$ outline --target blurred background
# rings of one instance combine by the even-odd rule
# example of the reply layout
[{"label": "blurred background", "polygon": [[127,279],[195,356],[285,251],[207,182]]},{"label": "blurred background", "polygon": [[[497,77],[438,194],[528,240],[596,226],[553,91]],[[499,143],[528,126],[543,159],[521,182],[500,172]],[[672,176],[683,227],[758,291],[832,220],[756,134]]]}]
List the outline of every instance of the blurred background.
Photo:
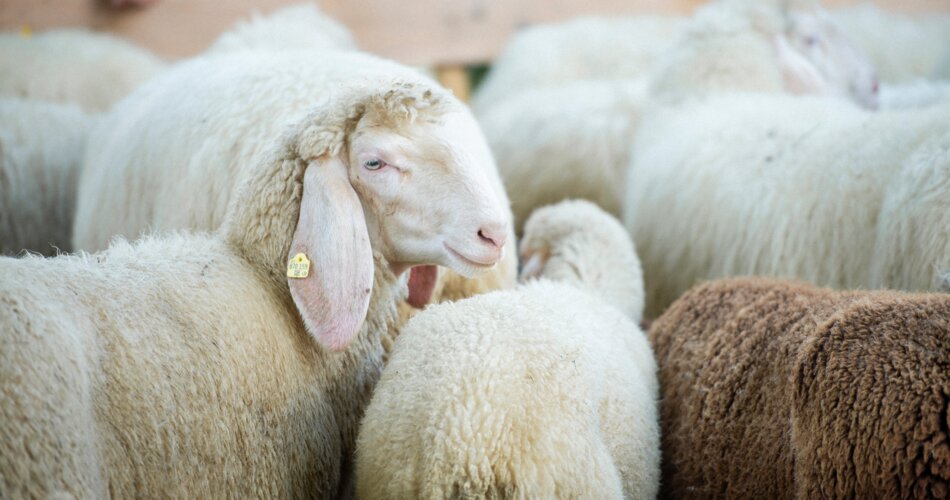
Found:
[{"label": "blurred background", "polygon": [[[322,0],[318,6],[329,16],[339,21],[351,31],[361,49],[408,64],[432,68],[442,82],[465,98],[514,33],[528,26],[565,21],[583,16],[604,16],[615,17],[648,15],[686,16],[708,2],[701,0],[446,0]],[[299,0],[118,0],[102,1],[80,0],[4,0],[0,5],[0,30],[27,33],[67,27],[83,27],[115,34],[128,39],[170,60],[198,55],[233,24],[256,14],[266,15]],[[844,9],[868,9],[870,5],[914,18],[926,18],[929,13],[950,13],[950,0],[878,0],[871,2],[848,0],[824,0],[823,4],[833,11]]]}]

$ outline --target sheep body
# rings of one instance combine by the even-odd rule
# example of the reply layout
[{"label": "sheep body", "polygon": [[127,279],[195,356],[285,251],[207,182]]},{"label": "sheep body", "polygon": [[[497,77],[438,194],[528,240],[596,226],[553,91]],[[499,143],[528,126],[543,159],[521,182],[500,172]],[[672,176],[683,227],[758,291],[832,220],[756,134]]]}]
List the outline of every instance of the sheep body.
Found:
[{"label": "sheep body", "polygon": [[279,9],[265,16],[254,14],[249,20],[240,22],[216,39],[206,53],[224,53],[236,51],[259,50],[315,49],[326,50],[356,50],[356,44],[352,35],[346,27],[322,13],[316,5],[304,3]]},{"label": "sheep body", "polygon": [[557,24],[533,26],[515,34],[494,63],[490,72],[474,97],[473,108],[480,112],[528,89],[537,89],[591,79],[617,79],[642,78],[649,74],[657,60],[675,41],[686,22],[684,18],[651,16],[619,19],[596,17],[588,17]]},{"label": "sheep body", "polygon": [[84,112],[76,106],[39,101],[11,98],[0,98],[0,175],[4,180],[0,185],[0,254],[13,254],[26,249],[51,255],[57,250],[70,251],[76,187],[87,133],[97,118]]},{"label": "sheep body", "polygon": [[[937,290],[941,284],[932,277],[950,267],[950,178],[950,126],[943,126],[943,135],[936,135],[920,145],[888,183],[877,224],[878,228],[868,286],[875,288],[890,288],[908,290]],[[950,107],[945,106],[944,111],[950,113]]]},{"label": "sheep body", "polygon": [[950,100],[950,83],[937,81],[917,80],[899,84],[886,84],[881,86],[880,100],[882,109],[893,109],[920,108],[938,104],[944,101]]},{"label": "sheep body", "polygon": [[104,111],[165,68],[165,63],[145,50],[114,36],[75,29],[64,29],[51,31],[28,37],[10,33],[0,34],[0,95],[78,104],[86,111]]},{"label": "sheep body", "polygon": [[624,177],[629,158],[630,142],[635,134],[640,108],[646,96],[646,83],[643,79],[630,81],[588,81],[559,86],[552,86],[514,96],[480,114],[479,119],[497,161],[500,174],[511,198],[516,230],[520,234],[522,226],[534,209],[566,199],[589,199],[610,213],[619,216],[624,183],[617,181]]},{"label": "sheep body", "polygon": [[40,497],[60,492],[81,496],[156,496],[189,497],[199,492],[213,496],[334,496],[340,481],[343,454],[355,437],[357,417],[381,368],[380,328],[394,318],[395,289],[375,298],[373,318],[351,353],[333,356],[319,348],[301,326],[298,318],[258,271],[217,238],[180,235],[130,244],[119,241],[104,254],[0,261],[0,321],[5,332],[0,367],[6,400],[0,407],[6,439],[0,439],[2,486],[7,495]]},{"label": "sheep body", "polygon": [[653,498],[658,488],[659,467],[655,365],[647,340],[635,323],[642,309],[642,279],[632,244],[620,224],[589,203],[571,202],[539,210],[528,224],[524,244],[548,257],[539,281],[454,302],[432,306],[415,316],[401,333],[362,423],[357,452],[357,493],[365,498],[527,497]]},{"label": "sheep body", "polygon": [[[638,243],[646,274],[648,315],[653,317],[693,284],[704,279],[751,274],[799,278],[821,285],[843,288],[869,287],[878,217],[889,181],[924,142],[950,128],[950,113],[945,105],[918,110],[869,113],[840,100],[736,93],[681,107],[663,108],[645,113],[634,148],[624,211],[625,222]],[[932,273],[922,278],[912,277],[915,289],[929,289],[932,283]]]},{"label": "sheep body", "polygon": [[663,495],[674,498],[747,497],[765,498],[864,497],[924,498],[943,495],[950,475],[944,466],[950,458],[945,440],[946,394],[950,387],[950,351],[945,337],[950,333],[950,299],[946,295],[887,292],[837,292],[801,284],[762,279],[731,279],[704,284],[689,291],[655,321],[649,334],[657,355],[662,391]]},{"label": "sheep body", "polygon": [[[369,86],[385,75],[396,75],[408,82],[434,83],[414,70],[370,55],[309,50],[290,50],[277,53],[258,51],[198,58],[178,65],[139,90],[110,113],[89,139],[96,146],[84,159],[84,169],[80,182],[73,242],[76,249],[93,250],[105,248],[113,235],[135,237],[148,230],[161,231],[183,229],[212,230],[220,225],[241,174],[253,169],[264,145],[299,118],[308,105],[324,100],[345,82],[357,80]],[[453,271],[443,272],[445,294],[458,296],[471,288],[482,291],[498,282],[510,287],[515,279],[515,256],[511,252],[489,275],[470,280],[455,275]],[[485,173],[506,205],[508,200],[493,165]]]}]

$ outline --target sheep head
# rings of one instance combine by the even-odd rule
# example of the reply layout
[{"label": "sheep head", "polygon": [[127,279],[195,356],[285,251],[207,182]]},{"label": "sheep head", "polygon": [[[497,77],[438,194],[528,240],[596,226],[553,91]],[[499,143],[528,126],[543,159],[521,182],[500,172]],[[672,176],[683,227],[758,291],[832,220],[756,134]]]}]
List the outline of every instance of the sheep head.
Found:
[{"label": "sheep head", "polygon": [[616,219],[591,202],[584,200],[567,200],[535,210],[528,219],[520,246],[520,251],[523,264],[519,277],[521,281],[542,278],[568,283],[587,290],[612,304],[636,322],[641,320],[645,297],[641,266],[628,232]]},{"label": "sheep head", "polygon": [[[384,264],[397,276],[411,268],[419,279],[410,279],[410,297],[416,304],[427,301],[434,285],[435,265],[445,265],[466,276],[492,267],[503,255],[510,220],[491,184],[492,157],[478,126],[464,106],[440,88],[420,82],[378,81],[350,86],[325,100],[309,118],[294,128],[269,166],[257,170],[246,182],[223,228],[230,242],[252,261],[286,284],[308,331],[326,348],[342,351],[353,340],[367,314],[374,277],[374,262]],[[307,271],[291,273],[288,266],[300,255],[311,262]]]},{"label": "sheep head", "polygon": [[678,48],[655,76],[653,90],[663,96],[667,87],[676,89],[678,80],[702,82],[694,92],[749,90],[844,96],[867,108],[877,108],[878,80],[873,66],[821,6],[813,0],[722,0],[699,9]]},{"label": "sheep head", "polygon": [[791,48],[804,57],[827,83],[825,90],[829,93],[852,99],[861,106],[870,109],[877,109],[879,105],[879,82],[876,70],[866,54],[861,51],[832,17],[822,8],[816,4],[810,8],[791,9],[786,12],[787,26],[785,35]]}]

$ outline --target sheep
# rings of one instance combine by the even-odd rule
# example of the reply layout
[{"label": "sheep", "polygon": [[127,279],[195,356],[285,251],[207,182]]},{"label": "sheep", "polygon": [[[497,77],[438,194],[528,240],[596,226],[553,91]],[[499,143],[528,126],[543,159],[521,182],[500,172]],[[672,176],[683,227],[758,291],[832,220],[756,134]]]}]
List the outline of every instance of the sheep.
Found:
[{"label": "sheep", "polygon": [[877,109],[879,84],[874,68],[862,53],[858,51],[817,2],[806,0],[773,0],[766,2],[751,0],[724,0],[699,10],[679,40],[657,67],[651,78],[651,98],[666,104],[676,104],[726,91],[789,92],[796,94],[812,94],[833,95],[850,98],[863,107]]},{"label": "sheep", "polygon": [[[480,112],[479,119],[498,162],[500,172],[512,198],[516,232],[520,233],[524,220],[537,207],[569,198],[584,198],[595,202],[612,214],[620,215],[626,168],[631,159],[631,148],[641,115],[651,100],[646,79],[628,80],[591,80],[565,85],[544,87],[509,98]],[[684,100],[731,88],[767,92],[789,92],[781,76],[783,67],[788,66],[803,75],[801,79],[813,76],[829,83],[816,90],[826,95],[843,95],[853,88],[873,86],[873,74],[841,72],[853,59],[852,48],[824,18],[821,10],[787,12],[787,20],[755,28],[751,23],[760,18],[783,18],[779,6],[750,6],[737,2],[721,2],[701,11],[686,29],[688,35],[674,47],[672,59],[685,71],[680,71],[674,66],[665,66],[653,84],[660,99]],[[806,39],[821,40],[822,49],[808,48]],[[776,51],[774,39],[786,40],[783,51]],[[874,93],[869,90],[855,95],[873,101]],[[740,72],[729,69],[740,63],[749,66]]]},{"label": "sheep", "polygon": [[97,116],[85,113],[78,106],[13,98],[0,98],[0,200],[0,254],[11,254],[26,250],[52,255],[58,250],[69,251],[75,198],[75,188],[88,129],[95,123]]},{"label": "sheep", "polygon": [[[483,171],[491,156],[466,108],[445,90],[421,80],[407,80],[398,75],[376,75],[369,86],[355,78],[321,94],[304,119],[270,141],[273,149],[258,156],[259,166],[233,174],[245,178],[220,228],[214,233],[152,235],[132,244],[119,239],[103,254],[0,260],[0,476],[0,489],[12,496],[44,496],[66,493],[81,497],[192,497],[199,493],[212,496],[331,497],[348,492],[357,423],[382,366],[382,338],[396,322],[395,298],[405,293],[408,267],[440,264],[468,275],[499,260],[503,248],[480,237],[477,232],[507,224],[506,210]],[[452,198],[435,196],[451,190]]]},{"label": "sheep", "polygon": [[533,26],[516,33],[493,63],[491,69],[473,97],[473,109],[480,113],[526,90],[532,90],[590,79],[627,79],[644,77],[650,73],[657,60],[673,44],[687,22],[686,18],[654,16],[623,18],[585,17],[561,23]]},{"label": "sheep", "polygon": [[[656,317],[673,300],[700,280],[750,274],[795,278],[834,288],[869,288],[878,218],[885,195],[885,188],[928,139],[946,132],[950,126],[950,103],[920,110],[868,112],[836,99],[769,94],[735,93],[680,107],[665,108],[646,114],[641,121],[628,174],[623,220],[636,241],[645,272],[648,317]],[[932,288],[932,273],[918,279],[909,274],[915,291]],[[880,286],[894,287],[901,281],[888,281]]]},{"label": "sheep", "polygon": [[[877,231],[871,263],[869,288],[894,288],[908,290],[937,290],[942,283],[934,278],[935,273],[950,268],[950,183],[950,126],[945,119],[942,131],[920,145],[887,183],[877,222]],[[943,112],[950,115],[950,103],[942,107]]]},{"label": "sheep", "polygon": [[511,98],[480,115],[479,120],[495,156],[503,182],[510,192],[516,233],[521,234],[524,222],[535,208],[569,198],[580,198],[592,201],[613,215],[620,216],[623,183],[617,180],[622,179],[629,159],[629,144],[635,135],[640,109],[646,97],[645,80],[591,80],[555,87],[546,87]]},{"label": "sheep", "polygon": [[255,14],[250,20],[241,22],[219,36],[205,53],[210,54],[252,50],[277,50],[300,49],[340,50],[349,51],[357,49],[352,35],[346,27],[323,14],[315,4],[304,3],[281,8],[266,16]]},{"label": "sheep", "polygon": [[944,498],[950,478],[950,448],[947,444],[947,400],[950,389],[950,298],[945,294],[912,294],[888,291],[833,291],[799,283],[757,278],[719,280],[699,285],[677,300],[652,326],[649,335],[658,360],[662,393],[662,496],[672,498]]},{"label": "sheep", "polygon": [[937,68],[942,57],[946,56],[950,47],[950,15],[934,13],[915,17],[886,11],[867,2],[859,5],[833,11],[832,15],[836,21],[870,59],[878,71],[883,82],[894,84],[930,77]]},{"label": "sheep", "polygon": [[528,222],[523,247],[528,260],[522,275],[541,277],[512,290],[498,291],[455,302],[432,306],[414,316],[400,336],[362,422],[357,443],[356,474],[359,498],[654,498],[659,487],[659,447],[656,368],[648,342],[637,325],[643,305],[641,272],[632,243],[620,224],[588,201],[572,201],[538,210]]},{"label": "sheep", "polygon": [[[73,242],[76,249],[98,250],[106,247],[113,236],[135,237],[147,231],[164,231],[182,229],[211,230],[221,225],[227,206],[235,193],[237,174],[256,167],[252,160],[262,146],[323,93],[355,78],[370,84],[381,75],[398,74],[407,80],[437,85],[408,67],[358,52],[287,50],[278,53],[259,51],[202,57],[177,65],[136,92],[112,111],[92,134],[79,187]],[[486,277],[478,277],[473,283],[448,271],[441,273],[449,292],[469,286],[490,286],[497,281],[513,287],[516,271],[515,256],[511,253]],[[504,205],[509,205],[492,159],[478,163]],[[501,235],[498,228],[486,228],[485,239],[500,241],[513,237],[513,229]],[[445,191],[437,193],[433,203],[450,203],[456,193]],[[465,132],[483,141],[482,134],[476,125]],[[418,268],[413,274],[429,272]]]},{"label": "sheep", "polygon": [[881,86],[880,97],[880,105],[882,109],[899,109],[927,107],[950,99],[950,82],[944,82],[924,80],[918,80],[899,84],[885,84]]},{"label": "sheep", "polygon": [[122,39],[110,35],[77,29],[63,29],[50,31],[26,37],[13,33],[0,33],[0,96],[27,98],[77,104],[88,112],[104,112],[140,85],[163,70],[166,64],[152,54]]}]

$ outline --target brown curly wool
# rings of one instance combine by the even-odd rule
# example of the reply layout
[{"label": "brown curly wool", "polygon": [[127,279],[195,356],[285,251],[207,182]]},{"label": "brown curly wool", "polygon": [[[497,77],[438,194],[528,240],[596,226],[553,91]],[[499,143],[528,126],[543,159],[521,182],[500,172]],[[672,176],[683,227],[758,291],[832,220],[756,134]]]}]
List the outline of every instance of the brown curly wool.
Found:
[{"label": "brown curly wool", "polygon": [[832,497],[885,498],[944,498],[950,495],[950,446],[948,432],[950,389],[950,296],[883,292],[839,292],[798,283],[764,279],[730,279],[703,284],[689,291],[652,325],[650,335],[660,368],[663,460],[662,496],[672,498],[801,498]]}]

